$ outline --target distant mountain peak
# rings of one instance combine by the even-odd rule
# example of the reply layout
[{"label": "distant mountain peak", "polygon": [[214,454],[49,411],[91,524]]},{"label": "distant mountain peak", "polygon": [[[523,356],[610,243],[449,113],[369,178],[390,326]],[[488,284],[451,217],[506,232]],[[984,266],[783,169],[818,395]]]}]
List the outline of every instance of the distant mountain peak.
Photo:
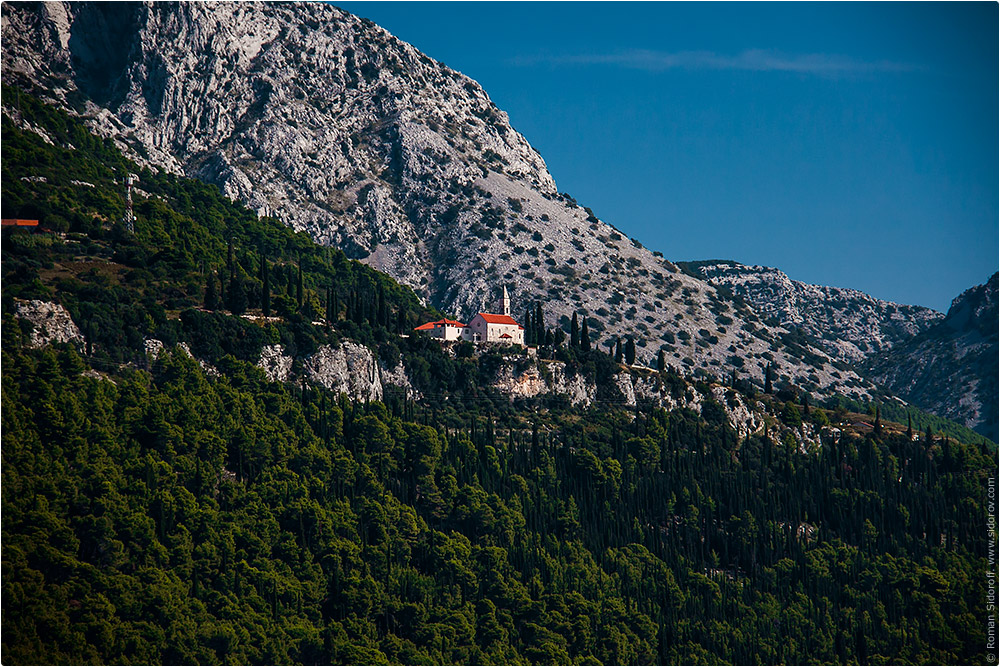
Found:
[{"label": "distant mountain peak", "polygon": [[926,330],[941,320],[942,314],[929,308],[896,304],[878,299],[854,289],[812,285],[791,279],[780,269],[762,266],[748,266],[727,259],[682,263],[686,271],[717,286],[725,286],[752,305],[766,320],[801,331],[815,344],[833,357],[848,363],[857,363],[875,352],[883,351]]}]

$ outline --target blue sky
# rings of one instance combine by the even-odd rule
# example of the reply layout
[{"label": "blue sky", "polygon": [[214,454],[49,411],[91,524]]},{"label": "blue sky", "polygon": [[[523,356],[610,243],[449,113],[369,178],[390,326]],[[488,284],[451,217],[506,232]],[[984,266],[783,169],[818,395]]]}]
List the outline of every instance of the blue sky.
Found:
[{"label": "blue sky", "polygon": [[954,295],[987,279],[998,268],[998,6],[994,3],[346,3],[337,6],[372,20],[430,56],[479,81],[515,126],[542,155],[559,187],[607,221],[674,260],[721,258],[778,267],[799,281],[860,289],[880,298],[946,310]]}]

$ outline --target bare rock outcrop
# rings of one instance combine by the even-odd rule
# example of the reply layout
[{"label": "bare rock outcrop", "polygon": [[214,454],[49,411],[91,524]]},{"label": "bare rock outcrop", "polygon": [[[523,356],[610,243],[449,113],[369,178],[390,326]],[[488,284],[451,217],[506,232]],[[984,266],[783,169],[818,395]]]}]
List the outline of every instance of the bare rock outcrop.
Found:
[{"label": "bare rock outcrop", "polygon": [[326,345],[322,346],[304,362],[307,381],[338,393],[342,392],[356,400],[372,401],[382,399],[383,389],[377,360],[371,350],[365,346],[345,340],[337,347]]},{"label": "bare rock outcrop", "polygon": [[418,400],[422,398],[422,394],[414,386],[410,378],[406,368],[402,361],[398,361],[392,368],[380,360],[379,365],[381,380],[383,388],[392,386],[403,390],[407,398],[411,400]]},{"label": "bare rock outcrop", "polygon": [[15,306],[18,317],[30,323],[31,327],[27,343],[30,347],[39,348],[54,343],[72,343],[81,346],[84,342],[84,337],[66,309],[60,303],[48,302],[37,300],[15,300]]},{"label": "bare rock outcrop", "polygon": [[862,361],[874,353],[888,350],[937,324],[943,317],[941,313],[925,307],[902,305],[878,299],[854,289],[813,285],[794,280],[778,269],[761,266],[749,266],[727,261],[710,261],[684,264],[688,271],[714,285],[725,287],[750,304],[766,319],[774,319],[779,325],[804,335],[805,339],[835,359],[852,364]]},{"label": "bare rock outcrop", "polygon": [[288,381],[291,376],[293,361],[292,357],[285,355],[283,346],[279,345],[267,345],[262,348],[260,358],[257,364],[264,372],[270,382],[281,382]]}]

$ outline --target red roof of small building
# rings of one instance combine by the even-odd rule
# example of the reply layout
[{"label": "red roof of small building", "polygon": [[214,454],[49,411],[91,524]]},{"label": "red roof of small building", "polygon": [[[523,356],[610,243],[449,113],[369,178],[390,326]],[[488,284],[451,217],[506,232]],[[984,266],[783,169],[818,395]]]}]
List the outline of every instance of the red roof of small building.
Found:
[{"label": "red roof of small building", "polygon": [[2,226],[38,226],[39,222],[38,220],[22,219],[2,219]]},{"label": "red roof of small building", "polygon": [[486,313],[479,313],[479,316],[482,317],[485,322],[492,324],[500,324],[518,326],[519,328],[523,328],[511,317],[507,315]]},{"label": "red roof of small building", "polygon": [[449,320],[445,318],[441,320],[427,323],[419,326],[414,329],[416,331],[424,331],[431,330],[438,327],[444,326],[445,327],[450,326],[462,328],[467,325],[457,321]]}]

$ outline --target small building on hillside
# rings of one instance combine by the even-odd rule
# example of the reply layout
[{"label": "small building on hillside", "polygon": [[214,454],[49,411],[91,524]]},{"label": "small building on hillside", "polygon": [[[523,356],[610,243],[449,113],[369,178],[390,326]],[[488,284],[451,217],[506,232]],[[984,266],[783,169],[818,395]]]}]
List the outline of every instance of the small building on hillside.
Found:
[{"label": "small building on hillside", "polygon": [[420,332],[433,338],[437,338],[447,341],[453,341],[463,339],[462,335],[466,325],[460,322],[446,319],[436,321],[427,323],[415,328],[414,331]]},{"label": "small building on hillside", "polygon": [[496,313],[478,313],[469,323],[466,328],[468,339],[478,342],[519,345],[524,346],[524,328],[513,319],[510,314],[510,299],[507,289],[503,287],[500,299],[497,304]]},{"label": "small building on hillside", "polygon": [[445,319],[420,325],[414,330],[442,340],[465,340],[476,343],[484,343],[524,345],[524,328],[510,316],[510,298],[507,290],[504,286],[497,307],[498,313],[478,313],[467,325],[459,322]]}]

